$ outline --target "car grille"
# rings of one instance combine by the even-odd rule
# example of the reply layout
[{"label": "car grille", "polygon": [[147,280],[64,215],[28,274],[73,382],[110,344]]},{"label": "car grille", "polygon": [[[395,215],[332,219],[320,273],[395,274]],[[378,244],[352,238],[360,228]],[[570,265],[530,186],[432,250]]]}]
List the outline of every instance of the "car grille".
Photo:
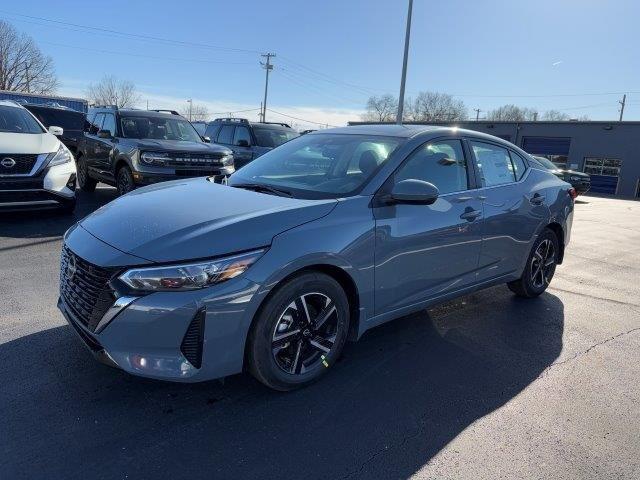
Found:
[{"label": "car grille", "polygon": [[183,153],[178,153],[174,154],[170,154],[170,158],[165,161],[165,165],[168,166],[178,168],[192,167],[197,168],[204,168],[212,166],[221,166],[222,162],[221,159],[225,156],[222,154],[205,154]]},{"label": "car grille", "polygon": [[61,253],[60,293],[68,310],[79,322],[93,332],[103,316],[115,300],[114,292],[109,285],[109,281],[115,270],[102,268],[88,262],[73,253],[65,244]]},{"label": "car grille", "polygon": [[191,322],[185,334],[181,344],[181,351],[186,359],[196,368],[200,368],[202,364],[202,354],[204,334],[205,318],[205,310],[199,310]]},{"label": "car grille", "polygon": [[[4,154],[0,153],[0,175],[7,175],[26,174],[30,173],[37,160],[38,155],[34,154]],[[15,162],[15,166],[7,167],[1,164],[4,159],[11,159]]]}]

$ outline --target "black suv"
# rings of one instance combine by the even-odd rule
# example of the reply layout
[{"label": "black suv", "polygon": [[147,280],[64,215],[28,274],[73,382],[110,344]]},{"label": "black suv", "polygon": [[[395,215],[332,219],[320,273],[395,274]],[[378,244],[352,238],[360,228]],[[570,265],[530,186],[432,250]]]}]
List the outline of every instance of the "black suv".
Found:
[{"label": "black suv", "polygon": [[228,146],[233,152],[236,169],[240,168],[259,156],[280,145],[300,135],[286,123],[258,122],[250,122],[246,119],[240,118],[218,118],[208,124],[204,136],[217,144]]},{"label": "black suv", "polygon": [[82,137],[86,118],[86,114],[60,105],[55,103],[48,103],[46,104],[24,104],[23,106],[33,114],[47,129],[51,126],[60,126],[63,130],[63,134],[58,136],[59,140],[76,156],[78,142]]},{"label": "black suv", "polygon": [[189,122],[175,111],[158,110],[119,109],[114,106],[90,108],[84,135],[79,145],[76,157],[78,183],[82,190],[93,191],[98,181],[115,186],[121,196],[139,186],[185,177],[212,176],[216,182],[224,182],[228,176],[234,172],[234,160],[230,149],[210,144],[200,136]]}]

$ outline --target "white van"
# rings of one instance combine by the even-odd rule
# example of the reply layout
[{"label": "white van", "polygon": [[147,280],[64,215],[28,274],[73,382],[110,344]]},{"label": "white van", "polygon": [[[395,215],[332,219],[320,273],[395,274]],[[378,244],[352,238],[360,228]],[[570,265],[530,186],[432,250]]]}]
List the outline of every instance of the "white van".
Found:
[{"label": "white van", "polygon": [[10,100],[2,100],[0,104],[0,211],[48,208],[61,209],[69,213],[74,210],[76,202],[76,165],[72,154],[56,136],[63,134],[63,128],[52,126],[47,130],[29,111],[19,104]]}]

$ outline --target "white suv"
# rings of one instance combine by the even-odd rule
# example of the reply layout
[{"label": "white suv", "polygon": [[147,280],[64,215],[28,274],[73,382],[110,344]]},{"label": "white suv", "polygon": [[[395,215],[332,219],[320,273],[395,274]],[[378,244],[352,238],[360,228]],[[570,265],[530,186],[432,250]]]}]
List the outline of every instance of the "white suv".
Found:
[{"label": "white suv", "polygon": [[71,213],[75,207],[76,166],[72,153],[56,138],[64,132],[60,127],[52,126],[47,130],[30,112],[17,102],[0,100],[0,210],[18,210],[38,208],[58,208]]}]

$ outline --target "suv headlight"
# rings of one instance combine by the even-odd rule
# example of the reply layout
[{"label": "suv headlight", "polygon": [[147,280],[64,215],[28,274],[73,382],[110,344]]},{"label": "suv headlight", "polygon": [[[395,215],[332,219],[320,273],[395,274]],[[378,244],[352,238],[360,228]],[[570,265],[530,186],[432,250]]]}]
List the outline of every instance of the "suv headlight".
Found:
[{"label": "suv headlight", "polygon": [[583,177],[575,176],[571,176],[568,178],[572,181],[579,181],[586,180]]},{"label": "suv headlight", "polygon": [[234,160],[233,155],[226,155],[220,159],[220,163],[224,166],[226,166],[234,164]]},{"label": "suv headlight", "polygon": [[200,289],[229,280],[243,273],[264,254],[265,248],[255,251],[214,260],[161,267],[138,268],[129,270],[120,275],[119,279],[136,291],[146,292],[163,291],[180,291]]},{"label": "suv headlight", "polygon": [[73,157],[71,153],[67,148],[67,147],[62,144],[61,143],[59,149],[55,152],[50,153],[48,156],[48,161],[45,163],[49,166],[53,166],[63,164],[72,161]]},{"label": "suv headlight", "polygon": [[163,152],[143,152],[141,155],[141,159],[144,163],[151,165],[164,166],[165,162],[169,157],[167,153]]}]

